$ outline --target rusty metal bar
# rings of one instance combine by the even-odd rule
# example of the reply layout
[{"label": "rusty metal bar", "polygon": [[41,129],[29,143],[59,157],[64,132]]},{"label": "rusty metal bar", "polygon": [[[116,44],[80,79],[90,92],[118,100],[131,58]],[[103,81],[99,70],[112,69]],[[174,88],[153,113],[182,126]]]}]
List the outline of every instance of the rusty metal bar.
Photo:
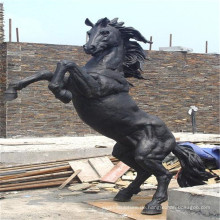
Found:
[{"label": "rusty metal bar", "polygon": [[[153,49],[152,48],[152,44],[149,44],[149,50]],[[152,36],[150,36],[150,40],[152,43]]]},{"label": "rusty metal bar", "polygon": [[172,47],[172,34],[170,34],[170,38],[169,47]]},{"label": "rusty metal bar", "polygon": [[19,44],[19,31],[17,27],[16,29],[16,35],[17,41]]},{"label": "rusty metal bar", "polygon": [[208,41],[206,41],[205,52],[206,53],[208,53]]},{"label": "rusty metal bar", "polygon": [[12,30],[11,32],[12,28],[12,19],[9,19],[9,42],[13,41],[12,40]]}]

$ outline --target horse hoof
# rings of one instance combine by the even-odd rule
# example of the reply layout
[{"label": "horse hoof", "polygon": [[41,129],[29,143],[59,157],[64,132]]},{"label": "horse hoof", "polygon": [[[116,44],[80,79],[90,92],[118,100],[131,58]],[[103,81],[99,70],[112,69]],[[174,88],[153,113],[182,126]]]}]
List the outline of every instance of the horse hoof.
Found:
[{"label": "horse hoof", "polygon": [[123,202],[128,202],[130,201],[132,196],[134,195],[132,194],[137,194],[141,191],[140,188],[134,189],[136,190],[132,189],[133,190],[126,188],[121,190],[120,190],[116,196],[114,197],[114,201]]},{"label": "horse hoof", "polygon": [[126,189],[122,189],[124,190],[120,190],[114,198],[114,201],[123,202],[128,202],[130,201],[133,194]]},{"label": "horse hoof", "polygon": [[60,85],[56,83],[50,83],[48,86],[49,89],[53,92],[59,91],[60,89]]},{"label": "horse hoof", "polygon": [[7,101],[11,101],[17,98],[18,97],[16,89],[12,87],[10,87],[5,91],[4,96],[4,100]]},{"label": "horse hoof", "polygon": [[142,211],[141,214],[146,215],[157,215],[162,213],[162,206],[160,204],[154,205],[149,205],[147,204]]},{"label": "horse hoof", "polygon": [[129,202],[131,199],[132,195],[120,194],[120,190],[119,193],[115,196],[113,200],[119,202]]}]

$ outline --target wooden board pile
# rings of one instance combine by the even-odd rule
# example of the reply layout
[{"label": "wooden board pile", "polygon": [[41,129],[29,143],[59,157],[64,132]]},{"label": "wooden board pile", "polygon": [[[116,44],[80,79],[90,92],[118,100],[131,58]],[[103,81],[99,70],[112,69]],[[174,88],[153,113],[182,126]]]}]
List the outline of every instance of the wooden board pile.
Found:
[{"label": "wooden board pile", "polygon": [[[0,167],[0,192],[16,190],[29,189],[40,188],[54,186],[58,186],[62,184],[65,180],[73,174],[73,171],[70,165],[64,161],[59,162],[43,163],[37,164],[25,165],[9,167]],[[77,176],[72,182],[79,182]]]},{"label": "wooden board pile", "polygon": [[[79,172],[74,176],[74,173],[79,170],[76,162],[78,161],[78,165],[82,163],[82,160],[74,160],[70,162],[68,161],[60,161],[44,163],[33,164],[16,166],[6,167],[0,166],[0,192],[29,189],[41,188],[55,186],[60,186],[68,180],[67,184],[80,183],[84,181],[77,176],[81,173]],[[114,164],[118,163],[118,160],[110,156],[110,161]],[[75,164],[76,167],[71,167],[71,163]],[[95,162],[98,158],[95,158],[91,161]],[[69,178],[73,177],[75,178],[69,179]],[[95,166],[95,163],[92,164]]]},{"label": "wooden board pile", "polygon": [[[30,189],[52,187],[56,186],[61,189],[70,184],[69,190],[74,191],[92,192],[90,193],[98,192],[102,189],[108,189],[112,191],[125,187],[133,181],[137,175],[135,171],[115,158],[113,157],[99,157],[95,158],[91,158],[69,161],[60,161],[25,165],[6,167],[0,167],[0,192],[6,192],[10,191]],[[178,172],[181,167],[179,161],[175,159],[167,162],[163,163],[164,167],[174,174]],[[157,182],[156,177],[152,176],[143,183],[143,189],[155,189]],[[212,184],[217,182],[217,178],[212,178],[207,184]],[[215,174],[219,175],[219,171]],[[177,185],[175,179],[175,187]]]}]

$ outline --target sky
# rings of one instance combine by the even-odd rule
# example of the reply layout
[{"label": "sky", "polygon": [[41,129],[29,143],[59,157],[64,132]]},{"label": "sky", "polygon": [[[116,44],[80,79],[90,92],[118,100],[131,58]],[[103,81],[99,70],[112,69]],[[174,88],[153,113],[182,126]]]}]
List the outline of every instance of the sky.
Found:
[{"label": "sky", "polygon": [[[159,50],[159,47],[168,47],[170,34],[172,34],[172,46],[180,46],[190,48],[196,53],[205,53],[205,42],[208,41],[208,53],[220,53],[220,0],[106,0],[12,0],[0,0],[4,5],[5,25],[5,41],[9,41],[8,34],[9,18],[12,18],[12,41],[16,41],[16,28],[19,28],[19,34],[20,42],[44,43],[53,44],[75,45],[82,46],[86,41],[86,33],[90,28],[83,23],[87,17],[94,23],[99,19],[105,17],[111,19],[118,17],[120,21],[125,22],[125,26],[130,26],[140,31],[145,38],[149,40],[151,35],[154,42],[152,46],[152,50]],[[144,49],[149,49],[149,44],[140,43]]]}]

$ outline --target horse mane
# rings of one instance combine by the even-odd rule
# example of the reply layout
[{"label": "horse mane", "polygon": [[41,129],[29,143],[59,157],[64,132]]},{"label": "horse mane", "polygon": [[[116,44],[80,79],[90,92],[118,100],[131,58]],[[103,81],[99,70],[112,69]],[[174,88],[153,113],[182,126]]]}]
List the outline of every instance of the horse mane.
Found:
[{"label": "horse mane", "polygon": [[[124,76],[127,77],[132,77],[140,79],[144,79],[141,74],[142,69],[141,68],[143,63],[146,58],[146,54],[142,47],[136,42],[137,41],[141,41],[145,43],[149,43],[141,34],[140,32],[135,29],[131,27],[127,27],[123,26],[125,22],[118,22],[118,18],[116,18],[110,21],[108,18],[102,18],[95,24],[96,26],[100,25],[105,26],[109,25],[114,27],[118,29],[120,32],[124,40],[125,46],[125,58],[123,62],[123,68]],[[136,41],[132,41],[129,39],[135,39]]]},{"label": "horse mane", "polygon": [[127,41],[125,44],[125,58],[123,64],[123,68],[124,76],[127,77],[132,77],[140,79],[144,79],[141,74],[142,68],[142,63],[143,65],[145,58],[146,60],[146,55],[144,50],[142,48],[137,42],[131,41]]}]

